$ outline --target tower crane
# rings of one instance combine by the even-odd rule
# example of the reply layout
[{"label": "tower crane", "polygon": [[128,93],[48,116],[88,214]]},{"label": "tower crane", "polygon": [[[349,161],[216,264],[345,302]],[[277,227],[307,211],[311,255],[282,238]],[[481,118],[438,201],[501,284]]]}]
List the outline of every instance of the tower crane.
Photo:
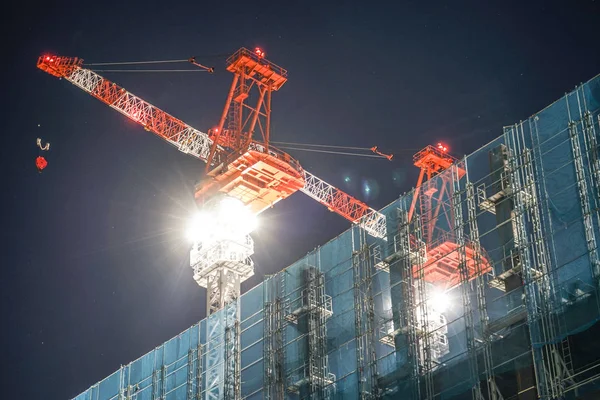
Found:
[{"label": "tower crane", "polygon": [[[39,57],[36,67],[50,74],[68,81],[144,127],[181,151],[206,162],[206,178],[196,186],[195,197],[199,204],[203,204],[217,194],[222,193],[240,200],[252,214],[257,215],[297,191],[301,191],[350,221],[360,225],[371,235],[378,238],[386,238],[385,216],[367,205],[302,168],[299,162],[286,153],[270,145],[271,93],[278,90],[287,82],[287,71],[266,59],[263,50],[251,51],[243,47],[227,59],[227,70],[233,73],[233,80],[218,125],[207,133],[201,132],[82,65],[84,59],[47,54]],[[253,105],[248,101],[253,90],[258,93],[258,100]],[[189,61],[203,68],[208,68],[198,64],[192,56]],[[261,137],[255,140],[257,129]]]},{"label": "tower crane", "polygon": [[[270,144],[271,93],[279,90],[287,81],[287,71],[266,59],[264,51],[241,48],[227,59],[227,70],[234,75],[218,125],[205,133],[194,128],[85,67],[81,58],[45,54],[39,57],[36,67],[54,76],[68,81],[137,123],[183,152],[206,162],[205,178],[196,186],[195,197],[198,204],[210,212],[200,213],[196,220],[201,226],[195,237],[190,256],[190,262],[196,282],[207,289],[207,301],[206,398],[238,398],[240,381],[239,342],[239,308],[240,284],[255,273],[250,256],[255,252],[251,235],[251,219],[299,190],[350,221],[359,225],[373,237],[386,239],[386,217],[357,199],[303,169],[298,161]],[[209,72],[214,70],[199,63],[193,57],[188,60],[194,65]],[[209,227],[212,231],[209,235],[203,234]]]}]

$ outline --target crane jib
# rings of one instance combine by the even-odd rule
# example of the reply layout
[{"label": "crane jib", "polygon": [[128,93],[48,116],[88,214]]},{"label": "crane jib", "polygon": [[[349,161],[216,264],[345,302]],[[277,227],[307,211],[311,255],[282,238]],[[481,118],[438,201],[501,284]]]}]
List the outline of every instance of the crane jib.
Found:
[{"label": "crane jib", "polygon": [[[163,139],[181,151],[202,160],[211,167],[220,165],[217,176],[211,176],[204,188],[197,189],[196,198],[218,191],[226,193],[241,200],[257,214],[299,190],[350,221],[359,225],[376,238],[386,238],[386,217],[362,202],[302,169],[299,163],[286,153],[269,145],[269,119],[260,124],[259,119],[270,115],[271,92],[280,89],[287,79],[287,71],[264,59],[264,54],[258,55],[243,48],[228,59],[228,70],[235,75],[232,92],[218,128],[213,131],[213,136],[198,130],[129,92],[91,70],[83,68],[83,60],[79,58],[44,55],[38,58],[38,68],[56,77],[63,78]],[[225,141],[246,136],[245,148],[234,150],[239,156],[233,160],[228,160]],[[255,113],[252,118],[242,119],[251,122],[246,131],[244,126],[237,126],[231,122],[224,124],[230,114],[237,116],[233,121],[240,121],[241,112],[249,108]],[[248,97],[246,89],[261,86],[260,102],[253,108],[244,102]],[[250,134],[243,132],[253,132],[255,126],[263,130],[263,142],[253,140]],[[250,80],[255,84],[251,85],[242,79]]]}]

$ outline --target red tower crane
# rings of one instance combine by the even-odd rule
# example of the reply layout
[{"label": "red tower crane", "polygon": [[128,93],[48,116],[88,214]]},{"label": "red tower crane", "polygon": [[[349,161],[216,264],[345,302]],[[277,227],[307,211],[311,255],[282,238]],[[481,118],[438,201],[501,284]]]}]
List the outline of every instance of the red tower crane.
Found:
[{"label": "red tower crane", "polygon": [[[381,238],[386,236],[385,216],[360,201],[304,170],[299,163],[288,154],[270,145],[271,92],[278,91],[287,80],[287,71],[266,59],[263,51],[242,48],[227,59],[227,70],[234,74],[223,112],[216,128],[209,130],[207,134],[192,127],[90,70],[83,67],[83,59],[48,54],[38,58],[37,67],[54,76],[65,79],[113,108],[184,152],[198,158],[206,163],[207,178],[197,186],[195,196],[200,203],[218,192],[225,193],[240,200],[256,215],[283,199],[300,190],[352,222],[360,224],[371,235]],[[258,93],[258,99],[254,105],[247,101],[252,90]],[[256,127],[260,133],[260,138],[254,138]]]},{"label": "red tower crane", "polygon": [[[437,146],[428,146],[415,154],[413,158],[414,165],[421,169],[408,216],[411,222],[418,201],[422,239],[426,246],[426,255],[423,267],[424,271],[424,280],[448,288],[456,286],[460,280],[460,254],[457,243],[453,239],[452,231],[454,226],[454,213],[452,205],[453,197],[453,179],[460,179],[466,174],[464,166],[448,153],[448,146],[438,142]],[[486,255],[477,255],[474,248],[467,239],[464,250],[469,279],[473,279],[479,274],[487,273],[492,270]],[[443,220],[440,222],[440,211],[443,211]],[[418,270],[413,273],[418,277]]]}]

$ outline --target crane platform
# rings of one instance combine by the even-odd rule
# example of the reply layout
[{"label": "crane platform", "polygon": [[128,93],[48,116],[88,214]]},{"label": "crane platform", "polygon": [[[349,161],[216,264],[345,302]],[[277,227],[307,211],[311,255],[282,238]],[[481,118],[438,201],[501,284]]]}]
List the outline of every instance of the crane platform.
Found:
[{"label": "crane platform", "polygon": [[258,214],[304,187],[305,182],[302,169],[299,163],[287,154],[271,146],[267,149],[264,145],[258,142],[252,142],[249,147],[241,156],[237,156],[230,162],[225,161],[196,186],[195,198],[199,203],[219,192],[226,193],[230,196],[237,198],[250,208],[253,213]]},{"label": "crane platform", "polygon": [[[287,81],[287,71],[283,68],[269,61],[264,58],[264,52],[258,48],[254,51],[242,47],[227,59],[227,70],[233,73],[237,73],[243,70],[246,78],[251,78],[261,85],[270,86],[272,90],[279,90],[283,84]],[[241,91],[237,94],[245,99],[248,97],[248,91]],[[234,99],[237,101],[243,100],[240,96]]]},{"label": "crane platform", "polygon": [[[449,238],[445,238],[427,249],[427,258],[422,267],[423,269],[424,280],[428,282],[441,284],[449,288],[458,285],[461,279],[460,274],[461,254],[462,250],[459,248],[458,244]],[[475,250],[467,243],[464,247],[465,263],[468,274],[468,279],[471,280],[480,275],[486,274],[491,272],[492,268],[487,258],[484,254],[476,254]],[[415,279],[420,275],[416,265],[413,271]]]}]

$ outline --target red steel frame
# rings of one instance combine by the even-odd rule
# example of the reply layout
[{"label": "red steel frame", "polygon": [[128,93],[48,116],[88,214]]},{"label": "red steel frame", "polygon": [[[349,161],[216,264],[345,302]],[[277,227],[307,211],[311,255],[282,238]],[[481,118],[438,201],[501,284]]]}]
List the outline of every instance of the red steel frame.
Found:
[{"label": "red steel frame", "polygon": [[[371,235],[381,238],[386,236],[386,217],[367,205],[317,177],[303,170],[299,163],[286,153],[269,145],[270,133],[271,92],[280,89],[287,79],[287,71],[264,59],[264,53],[258,54],[242,48],[228,59],[228,70],[234,73],[234,78],[222,116],[216,129],[207,134],[196,129],[127,91],[118,85],[83,67],[83,59],[50,55],[40,56],[36,67],[54,76],[65,79],[108,105],[184,152],[206,162],[209,169],[209,178],[199,186],[195,196],[199,199],[219,191],[228,193],[243,200],[257,214],[277,202],[300,190],[327,207],[352,222],[360,224]],[[242,119],[239,112],[230,125],[224,126],[234,102],[249,113]],[[252,87],[259,88],[259,99],[253,108],[244,102]],[[260,130],[262,142],[252,139],[256,125]]]},{"label": "red steel frame", "polygon": [[[438,237],[434,235],[440,211],[445,199],[452,199],[452,175],[448,172],[453,172],[460,179],[465,175],[465,171],[457,160],[446,152],[447,148],[439,143],[438,147],[428,146],[414,155],[413,159],[414,165],[421,169],[415,191],[409,211],[409,221],[411,220],[418,200],[420,201],[422,238],[426,246],[426,260],[423,266],[425,280],[447,289],[458,285],[460,281],[460,250],[450,233],[441,231],[438,227]],[[479,270],[481,274],[487,273],[491,270],[491,266],[485,254],[476,255],[471,244],[466,239],[465,252],[466,257],[465,262],[468,273],[469,279],[475,279]],[[444,214],[447,220],[449,229],[453,227],[453,215],[452,208],[450,207]],[[437,176],[439,180],[437,188],[427,184],[431,178]],[[413,273],[416,279],[419,275],[416,265]],[[478,268],[476,264],[478,257],[482,265]],[[432,207],[436,199],[435,209]],[[458,170],[451,171],[450,168]]]}]

